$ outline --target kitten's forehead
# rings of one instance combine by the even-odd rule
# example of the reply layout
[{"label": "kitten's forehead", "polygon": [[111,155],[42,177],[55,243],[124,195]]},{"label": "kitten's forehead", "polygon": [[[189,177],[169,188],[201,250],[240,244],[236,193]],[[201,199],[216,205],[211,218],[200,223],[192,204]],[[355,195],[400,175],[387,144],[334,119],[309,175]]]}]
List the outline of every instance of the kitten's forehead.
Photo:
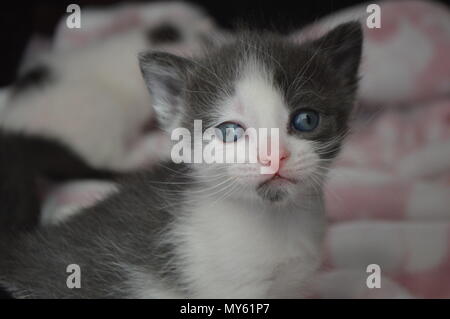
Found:
[{"label": "kitten's forehead", "polygon": [[[228,115],[236,118],[237,113],[243,116],[250,114],[257,120],[260,114],[266,119],[278,119],[282,113],[286,118],[287,110],[283,90],[277,78],[279,73],[289,66],[286,59],[281,59],[275,55],[286,51],[279,39],[270,45],[262,39],[256,40],[248,40],[240,39],[208,56],[208,58],[199,62],[199,67],[190,88],[190,92],[195,92],[194,99],[190,104],[194,107],[194,111],[198,111],[197,115],[211,117],[211,124],[216,123]],[[276,123],[256,123],[270,127]],[[210,108],[210,114],[205,114],[204,110]],[[277,60],[282,60],[283,66]]]},{"label": "kitten's forehead", "polygon": [[238,78],[234,86],[233,94],[230,98],[223,113],[224,117],[234,117],[238,121],[240,116],[247,124],[266,128],[279,127],[281,123],[285,122],[288,117],[288,112],[285,106],[285,101],[282,93],[274,83],[274,75],[272,70],[255,58],[250,58],[241,67]]}]

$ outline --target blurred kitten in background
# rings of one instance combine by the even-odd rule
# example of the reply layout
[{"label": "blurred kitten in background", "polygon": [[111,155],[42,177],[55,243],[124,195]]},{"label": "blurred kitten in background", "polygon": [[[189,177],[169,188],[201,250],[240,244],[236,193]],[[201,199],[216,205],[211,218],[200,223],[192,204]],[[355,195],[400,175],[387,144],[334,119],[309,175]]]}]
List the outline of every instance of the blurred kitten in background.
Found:
[{"label": "blurred kitten in background", "polygon": [[[53,181],[86,178],[112,178],[115,174],[142,169],[156,162],[165,154],[168,139],[155,125],[151,99],[143,83],[136,58],[139,51],[157,49],[185,56],[195,55],[205,46],[213,45],[221,37],[210,18],[197,8],[181,3],[122,6],[108,10],[83,10],[83,24],[81,29],[67,29],[64,17],[58,26],[52,50],[34,52],[32,44],[24,56],[24,61],[14,84],[2,94],[0,113],[0,142],[1,146],[0,163],[0,227],[27,225],[35,225],[36,215],[26,217],[33,211],[37,212],[40,208],[40,197],[52,189]],[[15,221],[15,216],[23,217]]]}]

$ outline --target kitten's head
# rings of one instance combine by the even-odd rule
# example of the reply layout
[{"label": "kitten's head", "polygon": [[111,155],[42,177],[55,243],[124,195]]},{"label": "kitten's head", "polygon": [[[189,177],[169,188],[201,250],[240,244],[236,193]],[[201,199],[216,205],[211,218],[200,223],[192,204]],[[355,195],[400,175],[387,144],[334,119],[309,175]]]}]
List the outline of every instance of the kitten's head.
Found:
[{"label": "kitten's head", "polygon": [[[167,53],[153,52],[140,55],[140,63],[143,74],[151,94],[160,125],[170,132],[179,127],[186,128],[194,137],[194,120],[202,120],[202,132],[208,132],[207,128],[218,128],[217,132],[228,132],[222,136],[217,136],[210,142],[206,140],[181,141],[191,150],[202,143],[204,155],[214,149],[215,154],[232,149],[237,150],[234,163],[193,164],[194,175],[210,180],[214,188],[221,183],[230,187],[217,192],[233,192],[242,196],[277,202],[295,198],[300,192],[317,187],[323,178],[326,168],[337,153],[347,129],[347,123],[354,103],[362,48],[362,32],[359,23],[351,22],[339,26],[317,40],[297,44],[280,36],[268,34],[244,33],[231,42],[207,54],[201,59],[191,60],[174,56]],[[250,132],[249,128],[256,129],[257,134],[242,134],[242,130]],[[267,135],[261,133],[260,128],[267,129]]]}]

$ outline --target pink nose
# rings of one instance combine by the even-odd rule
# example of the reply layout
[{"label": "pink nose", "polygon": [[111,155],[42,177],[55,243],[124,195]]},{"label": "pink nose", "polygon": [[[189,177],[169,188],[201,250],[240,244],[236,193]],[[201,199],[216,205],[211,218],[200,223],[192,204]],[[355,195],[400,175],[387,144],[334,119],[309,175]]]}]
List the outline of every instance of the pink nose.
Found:
[{"label": "pink nose", "polygon": [[[279,168],[283,167],[282,166],[290,156],[290,152],[285,148],[280,148],[279,153]],[[267,166],[271,165],[271,160],[270,156],[268,157],[260,158],[260,163],[263,165],[267,165]]]}]

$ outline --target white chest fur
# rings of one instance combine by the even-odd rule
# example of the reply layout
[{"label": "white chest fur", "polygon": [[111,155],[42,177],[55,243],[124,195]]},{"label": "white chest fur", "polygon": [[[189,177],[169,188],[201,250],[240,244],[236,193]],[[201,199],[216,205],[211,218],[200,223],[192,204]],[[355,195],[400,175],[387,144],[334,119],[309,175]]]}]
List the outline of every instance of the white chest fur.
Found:
[{"label": "white chest fur", "polygon": [[265,205],[250,204],[232,201],[199,204],[174,230],[181,243],[179,252],[182,256],[184,273],[193,289],[195,297],[212,298],[247,298],[300,297],[302,286],[318,265],[320,258],[320,248],[323,231],[323,216],[320,203],[311,203],[308,210],[293,207],[277,208],[269,208]]}]

